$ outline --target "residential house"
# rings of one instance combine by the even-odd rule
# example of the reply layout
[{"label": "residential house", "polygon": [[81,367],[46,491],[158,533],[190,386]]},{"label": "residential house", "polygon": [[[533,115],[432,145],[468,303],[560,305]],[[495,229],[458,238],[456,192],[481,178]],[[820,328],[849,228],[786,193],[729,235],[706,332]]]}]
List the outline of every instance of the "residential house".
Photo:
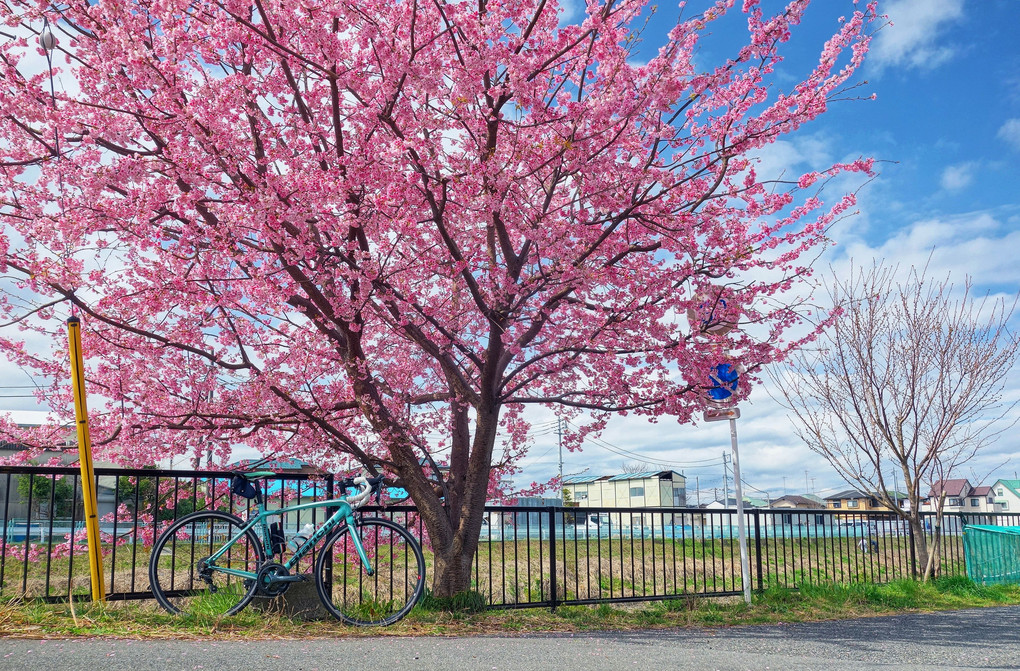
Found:
[{"label": "residential house", "polygon": [[778,515],[770,515],[765,518],[766,524],[781,525],[788,527],[806,527],[824,524],[826,515],[820,513],[798,512],[794,511],[816,511],[826,508],[825,503],[816,497],[812,497],[797,495],[787,495],[772,501],[770,508],[781,511],[790,510],[791,512],[784,512]]},{"label": "residential house", "polygon": [[[845,490],[824,498],[828,510],[837,510],[843,512],[850,516],[856,513],[869,512],[892,512],[892,510],[881,501],[875,493],[864,493],[857,490]],[[899,492],[887,492],[902,509],[908,499],[906,494]]]},{"label": "residential house", "polygon": [[[737,501],[735,497],[731,497],[726,500],[715,500],[700,507],[711,510],[736,509]],[[767,508],[769,503],[765,499],[748,497],[743,497],[743,505],[745,509],[754,508]]]},{"label": "residential house", "polygon": [[824,503],[814,499],[798,495],[787,495],[772,501],[770,507],[774,509],[801,509],[816,510],[825,507]]},{"label": "residential house", "polygon": [[922,512],[936,512],[939,498],[945,496],[943,507],[943,514],[974,513],[993,513],[1002,511],[1001,505],[997,504],[995,498],[992,494],[992,487],[986,486],[975,487],[966,479],[948,479],[944,481],[936,481],[922,503]]},{"label": "residential house", "polygon": [[[573,476],[565,478],[563,482],[564,500],[579,507],[632,508],[678,508],[686,506],[686,477],[673,470],[622,474],[610,476]],[[663,515],[655,513],[625,513],[616,512],[608,514],[606,522],[620,527],[641,526],[663,526]],[[672,519],[665,524],[672,524]]]},{"label": "residential house", "polygon": [[[0,505],[6,504],[0,511],[0,520],[31,519],[33,525],[36,520],[47,519],[51,516],[49,496],[41,500],[35,498],[31,501],[20,493],[18,485],[21,478],[29,478],[28,474],[9,477],[0,477]],[[62,447],[46,448],[26,465],[40,465],[54,463],[59,467],[77,468],[79,457],[76,434],[69,429]],[[99,476],[97,490],[97,512],[100,518],[116,510],[117,505],[115,493],[116,476]],[[59,508],[56,517],[75,518],[80,521],[84,519],[84,511],[77,483],[74,477],[74,490],[68,489],[68,497],[73,490],[79,492],[72,510]],[[0,460],[18,455],[29,449],[25,445],[13,442],[0,442]],[[38,491],[36,483],[41,479],[53,481],[54,475],[33,475],[33,491]],[[93,465],[98,468],[118,468],[115,463],[96,460]],[[38,425],[19,424],[19,428],[30,429]],[[60,491],[50,483],[49,488]],[[54,499],[54,504],[60,503]]]},{"label": "residential house", "polygon": [[[1020,480],[1014,479],[998,479],[991,487],[993,497],[1001,512],[1016,515],[1020,515]],[[1011,523],[1015,524],[1018,522],[1014,521]]]}]

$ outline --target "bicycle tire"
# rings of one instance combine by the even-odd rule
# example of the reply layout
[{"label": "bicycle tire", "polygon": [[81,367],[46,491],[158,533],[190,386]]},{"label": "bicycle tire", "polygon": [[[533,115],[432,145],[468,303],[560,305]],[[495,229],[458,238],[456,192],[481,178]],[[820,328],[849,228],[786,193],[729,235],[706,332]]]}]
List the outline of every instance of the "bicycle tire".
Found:
[{"label": "bicycle tire", "polygon": [[315,567],[315,583],[321,601],[329,613],[346,624],[357,626],[386,626],[399,621],[412,610],[423,593],[425,578],[425,560],[419,544],[406,528],[391,521],[380,518],[364,518],[355,525],[374,570],[370,576],[361,561],[351,539],[350,528],[345,526],[332,534],[320,550]]},{"label": "bicycle tire", "polygon": [[[201,576],[202,561],[232,538],[238,536],[245,524],[241,518],[223,511],[199,511],[178,519],[161,535],[153,546],[149,564],[150,588],[158,604],[170,613],[188,615],[232,615],[240,611],[250,602],[256,591],[256,581],[215,571],[207,572],[205,577]],[[250,528],[237,543],[217,561],[217,565],[256,573],[267,558],[261,541]]]}]

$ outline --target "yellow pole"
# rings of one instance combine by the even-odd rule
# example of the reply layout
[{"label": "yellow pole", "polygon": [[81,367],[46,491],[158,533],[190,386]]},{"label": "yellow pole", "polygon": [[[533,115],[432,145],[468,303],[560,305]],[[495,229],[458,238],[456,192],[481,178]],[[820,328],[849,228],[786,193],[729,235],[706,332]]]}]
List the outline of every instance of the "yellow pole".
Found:
[{"label": "yellow pole", "polygon": [[75,409],[83,499],[85,512],[91,580],[92,601],[106,601],[105,592],[100,541],[95,484],[90,436],[88,425],[82,349],[81,345],[80,320],[76,317],[72,317],[67,320],[70,348],[71,369],[74,394]]}]

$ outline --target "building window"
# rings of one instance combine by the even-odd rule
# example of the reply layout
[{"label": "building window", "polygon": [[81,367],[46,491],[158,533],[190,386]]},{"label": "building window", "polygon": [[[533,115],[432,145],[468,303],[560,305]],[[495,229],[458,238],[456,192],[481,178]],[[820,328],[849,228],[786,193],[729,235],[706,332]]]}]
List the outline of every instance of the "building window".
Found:
[{"label": "building window", "polygon": [[1002,509],[1003,510],[1007,510],[1008,508],[1008,501],[1004,501],[1001,503]]},{"label": "building window", "polygon": [[634,498],[635,497],[644,497],[644,487],[642,486],[640,487],[630,487],[630,497]]},{"label": "building window", "polygon": [[961,504],[961,499],[956,497],[953,497],[949,498],[948,503],[951,506],[960,506]]},{"label": "building window", "polygon": [[586,491],[584,492],[578,492],[574,495],[574,499],[578,501],[585,500],[589,499],[588,498],[588,492]]},{"label": "building window", "polygon": [[841,502],[839,501],[833,501],[832,504],[832,508],[836,509],[841,508]]},{"label": "building window", "polygon": [[980,500],[977,498],[971,498],[970,503],[971,507],[979,507],[980,505]]},{"label": "building window", "polygon": [[859,501],[857,500],[848,500],[847,503],[847,507],[850,508],[858,508],[859,506]]},{"label": "building window", "polygon": [[997,491],[997,495],[1001,497],[1002,496],[1004,496],[1004,492],[1003,488],[999,487]]}]

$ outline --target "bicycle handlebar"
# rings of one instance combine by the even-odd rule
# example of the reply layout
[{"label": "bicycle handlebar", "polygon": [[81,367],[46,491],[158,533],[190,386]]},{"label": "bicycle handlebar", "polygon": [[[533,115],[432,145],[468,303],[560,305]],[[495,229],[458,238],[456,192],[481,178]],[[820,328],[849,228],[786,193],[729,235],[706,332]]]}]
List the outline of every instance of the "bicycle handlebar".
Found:
[{"label": "bicycle handlebar", "polygon": [[345,490],[351,487],[359,487],[360,491],[356,494],[346,498],[347,502],[351,507],[355,509],[365,504],[373,493],[377,494],[377,500],[381,492],[381,485],[385,476],[380,475],[375,477],[369,478],[365,476],[358,476],[354,478],[345,478],[336,483]]}]

